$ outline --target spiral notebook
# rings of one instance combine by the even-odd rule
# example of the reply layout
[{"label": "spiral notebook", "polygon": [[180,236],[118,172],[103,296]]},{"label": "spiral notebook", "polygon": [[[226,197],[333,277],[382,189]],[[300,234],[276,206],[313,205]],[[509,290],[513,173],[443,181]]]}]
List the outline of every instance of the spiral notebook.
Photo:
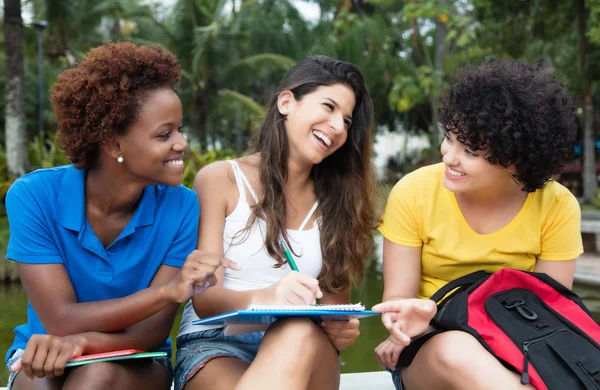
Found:
[{"label": "spiral notebook", "polygon": [[84,365],[99,362],[106,362],[120,360],[139,359],[161,357],[167,356],[167,352],[149,352],[133,349],[128,349],[124,350],[112,351],[88,355],[84,355],[71,359],[66,365],[66,367],[71,367]]},{"label": "spiral notebook", "polygon": [[259,305],[253,304],[248,307],[247,311],[258,311],[262,312],[267,311],[304,311],[319,312],[323,311],[364,312],[366,307],[360,303],[355,304],[337,304],[323,305],[319,304],[305,305]]},{"label": "spiral notebook", "polygon": [[[193,321],[193,325],[220,325],[227,326],[226,335],[245,333],[266,329],[272,323],[281,318],[300,317],[304,317],[311,318],[314,322],[327,321],[343,321],[354,318],[359,319],[378,315],[381,313],[365,310],[364,306],[359,303],[358,304],[328,305],[251,305],[245,310],[241,310],[233,311]],[[262,324],[267,326],[250,326],[255,325]],[[249,325],[246,327],[241,327],[237,325]]]}]

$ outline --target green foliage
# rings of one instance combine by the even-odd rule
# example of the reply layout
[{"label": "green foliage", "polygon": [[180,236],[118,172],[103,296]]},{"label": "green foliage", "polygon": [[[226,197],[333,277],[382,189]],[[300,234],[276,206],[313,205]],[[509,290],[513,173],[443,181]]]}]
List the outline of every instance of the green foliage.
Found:
[{"label": "green foliage", "polygon": [[29,159],[32,170],[43,168],[49,168],[57,166],[66,165],[70,163],[69,161],[60,148],[56,140],[56,134],[51,134],[41,135],[37,134],[29,145]]},{"label": "green foliage", "polygon": [[[31,171],[38,169],[48,168],[70,164],[69,159],[63,153],[56,140],[56,134],[48,133],[44,136],[37,135],[29,145],[29,153],[31,165]],[[210,150],[202,154],[196,147],[190,146],[184,157],[184,175],[183,184],[188,187],[192,188],[195,176],[201,168],[213,162],[223,160],[233,159],[237,157],[235,151],[228,149]],[[3,200],[9,188],[18,177],[7,175],[6,154],[3,146],[0,144],[0,199]],[[6,215],[3,202],[0,202],[0,217]],[[2,246],[0,241],[0,249]]]},{"label": "green foliage", "polygon": [[588,33],[588,35],[591,41],[597,44],[600,44],[600,0],[586,0],[586,4],[590,11],[590,27]]},{"label": "green foliage", "polygon": [[592,201],[591,204],[584,204],[582,205],[582,209],[587,210],[600,210],[600,188],[599,188],[596,193],[596,195]]},{"label": "green foliage", "polygon": [[186,154],[184,163],[183,184],[187,187],[192,189],[194,181],[196,175],[201,168],[213,162],[223,160],[227,160],[236,158],[236,154],[232,149],[210,150],[205,153],[201,153],[198,149],[190,147],[189,151]]},{"label": "green foliage", "polygon": [[[65,165],[69,163],[68,159],[64,155],[56,143],[56,138],[54,134],[46,134],[45,137],[38,135],[34,139],[29,145],[30,168],[32,171],[41,168],[48,168],[61,165]],[[6,215],[3,201],[9,188],[18,177],[8,175],[6,156],[4,147],[0,144],[0,198],[2,201],[0,204],[0,216]]]},{"label": "green foliage", "polygon": [[[496,58],[544,59],[569,87],[577,101],[581,100],[580,91],[588,79],[596,102],[600,101],[600,65],[600,0],[584,0],[589,12],[587,26],[589,41],[585,78],[581,75],[575,1],[543,0],[511,2],[492,0],[368,0],[361,1],[307,0],[321,9],[317,20],[306,20],[293,0],[178,0],[167,6],[159,1],[131,0],[29,0],[34,19],[48,20],[44,43],[44,128],[56,129],[55,119],[49,103],[50,88],[59,73],[81,59],[89,49],[109,40],[129,40],[139,43],[155,41],[172,51],[181,62],[183,79],[176,88],[182,101],[185,121],[190,130],[190,141],[202,151],[217,144],[241,154],[264,112],[264,106],[281,77],[300,59],[311,54],[324,54],[355,63],[362,70],[375,105],[375,120],[378,127],[401,122],[407,130],[430,131],[436,99],[447,84],[452,73],[462,66]],[[36,30],[26,25],[24,40],[26,106],[28,133],[32,138],[37,132],[37,57]],[[33,139],[32,166],[46,167],[54,163],[64,163],[52,141]],[[0,88],[4,87],[4,69],[0,66]],[[436,55],[444,60],[436,64]],[[0,98],[0,110],[5,106]]]},{"label": "green foliage", "polygon": [[[12,184],[17,178],[17,177],[8,174],[7,166],[6,155],[4,147],[0,146],[0,199],[4,199],[9,188]],[[6,214],[3,200],[0,204],[0,216],[5,216]]]},{"label": "green foliage", "polygon": [[396,110],[401,113],[409,110],[433,97],[438,97],[441,91],[436,84],[436,79],[443,77],[443,72],[439,72],[435,71],[429,67],[423,65],[414,70],[414,74],[400,74],[395,77],[392,88],[389,95],[389,103],[391,108]]}]

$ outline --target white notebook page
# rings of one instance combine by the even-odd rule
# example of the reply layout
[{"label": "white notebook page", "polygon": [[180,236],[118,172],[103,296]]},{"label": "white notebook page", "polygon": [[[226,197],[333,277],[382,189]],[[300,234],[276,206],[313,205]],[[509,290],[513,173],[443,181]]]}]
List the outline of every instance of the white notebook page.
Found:
[{"label": "white notebook page", "polygon": [[365,306],[360,303],[354,304],[345,304],[323,305],[259,305],[253,304],[248,307],[247,311],[361,311],[365,310]]}]

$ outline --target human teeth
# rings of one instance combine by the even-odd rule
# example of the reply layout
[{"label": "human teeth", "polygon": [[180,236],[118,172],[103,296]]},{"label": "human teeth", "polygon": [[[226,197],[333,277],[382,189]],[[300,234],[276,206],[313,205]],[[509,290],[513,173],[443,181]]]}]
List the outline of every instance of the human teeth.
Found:
[{"label": "human teeth", "polygon": [[465,174],[466,173],[462,173],[454,170],[450,168],[448,168],[448,171],[451,175],[456,176],[464,176]]},{"label": "human teeth", "polygon": [[331,139],[321,132],[319,131],[313,131],[313,134],[318,138],[322,140],[327,147],[331,146],[332,142]]},{"label": "human teeth", "polygon": [[166,161],[165,164],[171,166],[175,167],[179,167],[183,166],[183,160],[169,160],[171,161]]}]

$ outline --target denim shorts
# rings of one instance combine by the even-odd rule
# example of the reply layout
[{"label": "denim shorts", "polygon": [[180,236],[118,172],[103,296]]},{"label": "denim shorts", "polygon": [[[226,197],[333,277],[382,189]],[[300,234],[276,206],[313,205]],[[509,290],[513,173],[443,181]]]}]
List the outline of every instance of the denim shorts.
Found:
[{"label": "denim shorts", "polygon": [[398,363],[396,369],[393,370],[389,368],[386,368],[386,372],[387,370],[390,374],[391,373],[393,383],[396,389],[397,390],[403,390],[403,386],[402,382],[401,373],[402,367]]},{"label": "denim shorts", "polygon": [[228,336],[224,336],[224,328],[217,328],[182,335],[176,339],[177,348],[174,383],[174,390],[179,390],[201,369],[212,359],[220,357],[231,357],[239,359],[248,363],[252,363],[257,353],[265,333],[264,331]]},{"label": "denim shorts", "polygon": [[[153,360],[163,366],[167,372],[170,383],[173,379],[174,372],[173,367],[171,361],[168,357],[156,357],[158,358],[153,358]],[[24,351],[23,349],[17,349],[9,359],[7,363],[7,369],[15,362],[23,355]],[[6,390],[11,390],[12,385],[14,382],[15,378],[20,371],[12,372],[11,371],[8,381],[7,385]]]},{"label": "denim shorts", "polygon": [[[15,363],[23,354],[24,353],[24,349],[18,349],[14,351],[12,355],[8,360],[6,365],[7,369],[9,369],[11,365]],[[17,374],[20,372],[18,371],[14,372],[11,372],[8,381],[6,388],[8,390],[10,390]]]}]

